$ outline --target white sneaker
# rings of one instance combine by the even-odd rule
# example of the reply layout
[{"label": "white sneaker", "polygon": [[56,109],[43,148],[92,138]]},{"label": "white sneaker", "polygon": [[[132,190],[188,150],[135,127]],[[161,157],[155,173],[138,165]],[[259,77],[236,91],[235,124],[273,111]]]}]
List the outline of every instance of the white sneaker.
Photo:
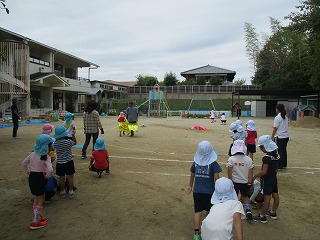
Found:
[{"label": "white sneaker", "polygon": [[75,196],[75,192],[73,190],[69,190],[68,196],[70,197],[68,198],[74,198]]},{"label": "white sneaker", "polygon": [[65,198],[66,194],[66,191],[64,190],[60,192],[60,196],[61,198]]}]

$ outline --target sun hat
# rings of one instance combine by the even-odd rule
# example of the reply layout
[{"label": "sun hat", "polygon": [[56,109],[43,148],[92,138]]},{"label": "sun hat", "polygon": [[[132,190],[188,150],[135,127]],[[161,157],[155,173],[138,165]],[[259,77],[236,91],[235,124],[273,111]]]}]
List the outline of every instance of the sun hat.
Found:
[{"label": "sun hat", "polygon": [[232,132],[233,132],[238,129],[238,124],[236,122],[232,122],[229,126],[229,131]]},{"label": "sun hat", "polygon": [[214,150],[211,143],[207,141],[203,141],[198,144],[198,149],[194,156],[194,162],[199,165],[201,166],[205,166],[209,165],[217,160],[217,155]]},{"label": "sun hat", "polygon": [[235,193],[233,182],[229,179],[224,177],[220,177],[222,178],[217,179],[215,183],[215,190],[213,194],[211,199],[211,203],[214,205],[219,203],[223,203],[229,200],[238,200],[236,192]]},{"label": "sun hat", "polygon": [[45,124],[44,124],[42,128],[43,130],[43,132],[41,133],[49,135],[52,133],[54,127],[55,126],[48,123],[47,123]]},{"label": "sun hat", "polygon": [[246,122],[247,128],[247,130],[252,131],[256,131],[255,124],[256,123],[252,120],[248,120],[247,124]]},{"label": "sun hat", "polygon": [[236,124],[240,126],[243,126],[242,121],[238,119],[238,120],[235,121]]},{"label": "sun hat", "polygon": [[68,111],[65,115],[65,122],[67,123],[71,122],[74,115],[75,114],[73,114],[69,112]]},{"label": "sun hat", "polygon": [[125,116],[124,112],[120,112],[119,118],[120,117],[124,117]]},{"label": "sun hat", "polygon": [[100,138],[97,138],[97,139],[94,145],[94,150],[101,151],[99,150],[103,150],[107,147],[106,146],[104,142],[104,139]]},{"label": "sun hat", "polygon": [[264,135],[260,137],[259,137],[258,141],[258,145],[257,145],[258,147],[263,146],[264,148],[267,152],[271,152],[277,149],[278,148],[275,142],[273,141],[272,140],[270,136],[268,135]]},{"label": "sun hat", "polygon": [[247,150],[247,146],[246,148],[245,143],[243,140],[235,140],[233,143],[233,144],[231,148],[231,155],[233,155],[237,153],[241,153],[246,154]]},{"label": "sun hat", "polygon": [[68,132],[67,132],[65,127],[62,125],[60,125],[55,128],[55,133],[53,137],[56,139],[63,138],[67,136],[68,134]]},{"label": "sun hat", "polygon": [[49,146],[48,145],[53,142],[52,138],[47,134],[41,134],[36,138],[36,142],[34,146],[34,152],[42,156],[48,154],[49,150]]},{"label": "sun hat", "polygon": [[240,125],[238,125],[236,130],[238,130],[236,131],[240,133],[244,132],[244,128]]}]

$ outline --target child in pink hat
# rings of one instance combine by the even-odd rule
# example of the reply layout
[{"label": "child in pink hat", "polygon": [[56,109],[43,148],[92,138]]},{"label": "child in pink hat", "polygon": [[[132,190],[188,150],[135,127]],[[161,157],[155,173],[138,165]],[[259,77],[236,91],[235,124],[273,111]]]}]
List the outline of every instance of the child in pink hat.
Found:
[{"label": "child in pink hat", "polygon": [[42,134],[43,133],[44,134],[51,135],[53,131],[54,127],[54,126],[48,123],[44,124],[42,128],[43,130]]},{"label": "child in pink hat", "polygon": [[121,134],[122,132],[124,136],[126,131],[127,133],[129,132],[128,127],[128,123],[126,117],[125,119],[125,115],[124,112],[120,112],[118,119],[118,128],[120,135],[121,138]]}]

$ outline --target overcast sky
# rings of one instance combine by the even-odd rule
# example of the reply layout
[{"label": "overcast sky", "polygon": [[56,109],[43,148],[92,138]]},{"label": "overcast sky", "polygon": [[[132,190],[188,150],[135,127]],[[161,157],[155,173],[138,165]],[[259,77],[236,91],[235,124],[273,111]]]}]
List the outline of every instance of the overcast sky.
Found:
[{"label": "overcast sky", "polygon": [[[289,24],[283,17],[296,10],[295,6],[299,5],[299,0],[269,0],[265,1],[255,0],[114,0],[93,0],[89,1],[77,0],[5,0],[10,12],[8,16],[4,11],[0,11],[0,26],[14,32],[96,64],[101,67],[96,70],[90,70],[90,76],[91,80],[135,81],[138,74],[154,75],[162,82],[165,73],[172,72],[176,74],[179,80],[183,80],[181,72],[209,64],[214,66],[236,71],[235,79],[246,79],[249,85],[253,74],[252,67],[246,55],[243,26],[245,22],[252,23],[258,33],[270,33],[270,24],[269,17],[277,18],[283,25]],[[88,77],[88,69],[79,72],[81,77]]]}]

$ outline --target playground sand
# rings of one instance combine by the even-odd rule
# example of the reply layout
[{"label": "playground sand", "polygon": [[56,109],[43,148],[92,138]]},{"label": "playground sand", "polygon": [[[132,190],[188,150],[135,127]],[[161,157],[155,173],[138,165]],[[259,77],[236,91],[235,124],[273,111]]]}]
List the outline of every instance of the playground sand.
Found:
[{"label": "playground sand", "polygon": [[[100,117],[105,130],[104,138],[110,155],[111,174],[97,179],[94,173],[88,171],[88,160],[80,160],[81,149],[74,148],[76,172],[75,176],[76,194],[74,199],[54,197],[52,201],[44,206],[43,214],[49,217],[47,227],[33,231],[28,228],[33,216],[30,202],[31,194],[28,187],[27,175],[21,171],[21,162],[33,148],[35,137],[41,133],[41,125],[31,125],[19,128],[18,134],[22,139],[11,139],[12,129],[0,129],[0,170],[0,218],[1,224],[0,239],[44,239],[48,240],[65,239],[118,239],[122,240],[149,239],[193,239],[193,203],[192,196],[185,196],[185,190],[189,180],[189,171],[198,143],[203,140],[211,141],[215,150],[221,153],[218,159],[223,171],[219,176],[227,176],[225,164],[228,158],[227,153],[231,142],[228,124],[236,119],[229,118],[226,126],[218,121],[212,124],[210,119],[152,118],[139,117],[140,130],[135,137],[119,136],[116,117]],[[245,240],[266,239],[270,240],[287,239],[318,239],[320,231],[317,227],[320,223],[318,198],[320,194],[319,185],[320,166],[319,159],[320,151],[319,128],[306,128],[289,125],[290,139],[288,146],[288,162],[289,168],[278,173],[280,197],[280,206],[278,212],[278,220],[269,219],[267,224],[243,221]],[[254,119],[259,135],[271,134],[273,118]],[[82,117],[76,117],[78,144],[82,144],[84,140]],[[255,172],[259,171],[263,154],[259,150],[254,156]],[[204,131],[190,130],[196,124],[208,129]],[[57,126],[63,121],[52,123]],[[249,119],[241,118],[244,123]]]}]

